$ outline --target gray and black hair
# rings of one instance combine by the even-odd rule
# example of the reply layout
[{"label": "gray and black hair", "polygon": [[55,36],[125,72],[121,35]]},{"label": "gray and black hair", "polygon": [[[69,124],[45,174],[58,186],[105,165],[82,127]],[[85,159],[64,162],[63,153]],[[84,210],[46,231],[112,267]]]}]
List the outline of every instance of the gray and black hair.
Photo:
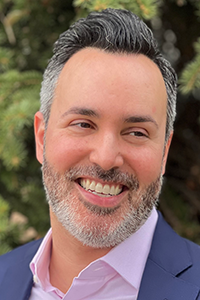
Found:
[{"label": "gray and black hair", "polygon": [[141,54],[145,55],[153,61],[157,65],[161,72],[165,83],[167,95],[167,113],[166,136],[166,140],[167,140],[172,130],[176,114],[176,73],[169,63],[162,55],[158,49],[157,43],[150,28],[137,16],[127,10],[107,9],[100,12],[92,12],[85,18],[79,20],[66,31],[60,35],[54,46],[54,54],[50,60],[44,74],[40,96],[41,96],[41,106],[40,110],[43,114],[46,125],[47,126],[55,90],[59,75],[65,64],[71,56],[80,50],[89,47],[98,48],[110,53]]}]

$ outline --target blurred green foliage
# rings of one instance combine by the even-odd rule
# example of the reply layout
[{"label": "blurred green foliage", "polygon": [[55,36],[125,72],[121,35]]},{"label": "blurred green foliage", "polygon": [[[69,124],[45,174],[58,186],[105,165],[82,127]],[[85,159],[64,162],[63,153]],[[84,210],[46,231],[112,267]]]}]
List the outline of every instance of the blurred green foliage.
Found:
[{"label": "blurred green foliage", "polygon": [[18,242],[23,231],[23,228],[14,224],[12,224],[9,220],[9,205],[1,196],[0,199],[0,255],[8,251],[9,251],[18,244]]},{"label": "blurred green foliage", "polygon": [[120,1],[122,0],[74,0],[74,5],[77,9],[76,19],[85,16],[90,12],[95,11],[100,11],[109,7],[117,9],[126,9],[132,11],[140,17],[147,20],[152,18],[153,17],[158,13],[158,9],[159,1],[151,0],[137,0],[133,1],[127,0]]},{"label": "blurred green foliage", "polygon": [[[0,197],[5,201],[0,203],[0,209],[7,203],[7,207],[4,218],[0,215],[0,220],[9,227],[9,220],[12,212],[19,212],[27,216],[28,220],[28,226],[34,227],[37,231],[39,237],[45,234],[49,226],[48,207],[46,203],[42,184],[40,166],[35,157],[35,149],[33,129],[33,120],[34,114],[39,108],[39,94],[43,71],[52,53],[52,45],[58,37],[60,33],[68,28],[73,19],[75,14],[71,1],[63,1],[59,2],[51,0],[38,1],[18,0],[14,1],[6,0],[0,0],[0,7],[0,112]],[[10,230],[2,229],[5,238],[0,238],[0,251],[1,253],[21,244],[20,234],[15,234],[16,239],[9,238],[10,234]]]},{"label": "blurred green foliage", "polygon": [[[39,106],[39,93],[42,74],[52,53],[52,45],[61,33],[66,30],[75,19],[85,16],[91,11],[103,9],[109,7],[129,9],[145,20],[152,29],[159,43],[162,52],[172,62],[180,77],[180,90],[189,96],[179,95],[179,101],[178,108],[180,112],[177,119],[175,135],[169,159],[166,180],[160,206],[166,218],[179,233],[200,243],[199,233],[200,207],[199,197],[200,193],[200,160],[198,154],[200,150],[199,133],[200,99],[199,95],[200,87],[200,40],[199,36],[200,16],[200,2],[195,0],[165,0],[161,1],[147,0],[67,0],[63,1],[49,0],[32,1],[28,0],[0,0],[0,254],[5,252],[19,245],[25,241],[22,237],[28,227],[33,227],[37,233],[32,238],[43,236],[49,227],[48,207],[46,203],[42,183],[40,166],[35,157],[35,149],[33,129],[33,117]],[[19,212],[27,217],[27,224],[22,226],[11,223],[11,215],[15,212]],[[190,23],[193,31],[188,31]]]}]

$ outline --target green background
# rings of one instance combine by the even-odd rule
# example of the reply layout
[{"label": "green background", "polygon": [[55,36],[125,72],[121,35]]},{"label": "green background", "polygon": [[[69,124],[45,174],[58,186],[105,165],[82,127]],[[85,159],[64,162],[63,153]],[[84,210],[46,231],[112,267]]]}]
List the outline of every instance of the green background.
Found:
[{"label": "green background", "polygon": [[49,227],[48,207],[46,203],[42,185],[40,165],[35,158],[35,147],[33,129],[33,117],[39,106],[39,94],[42,74],[52,53],[52,46],[60,34],[67,29],[72,22],[94,10],[100,10],[107,7],[124,8],[131,10],[142,18],[152,29],[159,44],[160,50],[173,65],[179,75],[179,88],[177,109],[178,113],[175,125],[175,132],[169,155],[163,190],[160,200],[159,208],[167,220],[178,233],[200,244],[200,100],[200,0],[165,0],[161,1],[147,0],[126,0],[122,1],[84,0],[71,1],[43,0],[34,1],[28,0],[0,0],[0,254],[5,252],[30,240],[44,235]]}]

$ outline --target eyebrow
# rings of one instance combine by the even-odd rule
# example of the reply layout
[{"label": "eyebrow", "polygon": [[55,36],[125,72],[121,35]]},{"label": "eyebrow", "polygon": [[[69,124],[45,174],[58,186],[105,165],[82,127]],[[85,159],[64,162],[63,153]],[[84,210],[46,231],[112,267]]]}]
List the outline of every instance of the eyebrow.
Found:
[{"label": "eyebrow", "polygon": [[77,107],[73,107],[71,108],[63,114],[62,114],[61,118],[63,118],[68,115],[71,114],[76,114],[88,116],[99,117],[99,114],[93,110],[92,109],[84,108]]},{"label": "eyebrow", "polygon": [[158,129],[158,125],[157,123],[152,117],[147,115],[148,116],[131,116],[125,119],[125,123],[139,123],[152,122]]},{"label": "eyebrow", "polygon": [[[99,119],[100,115],[97,112],[91,109],[86,108],[82,107],[73,107],[69,109],[69,110],[62,114],[61,118],[63,118],[70,114],[75,114],[93,117],[98,117]],[[139,123],[152,122],[158,129],[158,125],[156,121],[150,116],[149,115],[145,116],[139,116],[135,115],[137,116],[130,116],[124,119],[125,123]]]}]

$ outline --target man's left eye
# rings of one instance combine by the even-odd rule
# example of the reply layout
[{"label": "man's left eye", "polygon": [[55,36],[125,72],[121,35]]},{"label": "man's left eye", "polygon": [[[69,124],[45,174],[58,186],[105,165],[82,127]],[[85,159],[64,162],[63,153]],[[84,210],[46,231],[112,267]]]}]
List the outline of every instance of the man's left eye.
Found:
[{"label": "man's left eye", "polygon": [[134,131],[132,132],[131,132],[128,134],[138,137],[148,136],[146,134],[140,131]]},{"label": "man's left eye", "polygon": [[83,122],[79,122],[81,123],[74,124],[82,128],[91,128],[91,125],[89,123]]}]

